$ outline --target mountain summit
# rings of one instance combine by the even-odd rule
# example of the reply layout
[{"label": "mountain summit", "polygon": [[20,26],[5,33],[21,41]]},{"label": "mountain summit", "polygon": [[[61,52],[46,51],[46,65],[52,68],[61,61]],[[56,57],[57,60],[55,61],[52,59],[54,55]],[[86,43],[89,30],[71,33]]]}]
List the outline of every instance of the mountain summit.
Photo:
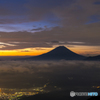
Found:
[{"label": "mountain summit", "polygon": [[25,59],[32,60],[63,60],[61,59],[68,60],[83,60],[85,57],[81,55],[75,53],[63,46],[60,46],[56,48],[47,53],[37,56],[28,58]]}]

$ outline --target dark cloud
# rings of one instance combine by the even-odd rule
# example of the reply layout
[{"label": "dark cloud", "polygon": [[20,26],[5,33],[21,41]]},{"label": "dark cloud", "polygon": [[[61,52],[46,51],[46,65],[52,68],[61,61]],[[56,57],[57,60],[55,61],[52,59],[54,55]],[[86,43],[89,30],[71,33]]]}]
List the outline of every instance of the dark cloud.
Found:
[{"label": "dark cloud", "polygon": [[36,50],[45,50],[47,49],[36,48]]},{"label": "dark cloud", "polygon": [[[98,9],[100,9],[99,5],[92,4],[97,1],[98,3],[98,0],[80,0],[82,1],[78,0],[62,0],[64,1],[60,0],[52,0],[48,1],[44,0],[23,0],[20,2],[16,0],[14,1],[11,0],[3,2],[3,0],[1,2],[0,9],[0,13],[1,17],[0,18],[4,18],[4,21],[1,23],[5,22],[4,23],[8,22],[6,23],[14,22],[15,19],[15,22],[22,22],[33,21],[37,21],[45,19],[45,18],[50,16],[50,14],[51,14],[57,18],[58,18],[62,19],[63,23],[71,25],[73,25],[86,22],[88,20],[87,17],[88,17],[95,14],[99,14],[100,10]],[[7,16],[6,17],[6,18],[3,17]]]},{"label": "dark cloud", "polygon": [[59,43],[59,41],[50,41],[53,43]]},{"label": "dark cloud", "polygon": [[33,0],[35,1],[31,0],[27,0],[29,1],[29,3],[33,4],[33,6],[44,8],[50,8],[63,5],[68,5],[68,6],[74,2],[76,1],[74,0],[69,0],[71,1],[67,0],[62,0],[64,1],[60,0],[49,0],[51,1],[44,0],[40,1],[42,0]]},{"label": "dark cloud", "polygon": [[94,2],[94,4],[99,5],[100,3],[100,1],[96,1],[98,2]]},{"label": "dark cloud", "polygon": [[79,1],[81,0],[76,0],[78,1],[74,3],[70,6],[60,7],[56,8],[53,10],[55,14],[58,14],[56,15],[62,18],[62,22],[65,27],[68,26],[75,26],[73,27],[81,25],[85,23],[89,20],[88,17],[92,15],[99,14],[100,8],[98,5],[93,5],[93,2],[96,0],[90,0],[92,1],[88,0],[90,1],[84,0]]},{"label": "dark cloud", "polygon": [[23,52],[31,52],[28,50],[22,50],[24,51],[20,51]]},{"label": "dark cloud", "polygon": [[44,29],[40,27],[40,28],[33,29],[30,31],[40,31]]},{"label": "dark cloud", "polygon": [[[64,6],[68,6],[72,4],[75,0],[69,0],[71,1],[67,0],[62,0],[64,1],[60,0],[52,0],[48,1],[44,0],[40,1],[42,0],[37,0],[39,1],[35,0],[36,1],[29,0],[29,3],[26,4],[26,6],[28,10],[28,12],[27,12],[29,15],[30,20],[34,21],[43,20],[44,19],[45,21],[45,18],[50,16],[52,14],[54,17],[55,15],[55,13],[53,11],[55,8],[60,6],[60,7]],[[58,17],[57,15],[56,18]]]}]

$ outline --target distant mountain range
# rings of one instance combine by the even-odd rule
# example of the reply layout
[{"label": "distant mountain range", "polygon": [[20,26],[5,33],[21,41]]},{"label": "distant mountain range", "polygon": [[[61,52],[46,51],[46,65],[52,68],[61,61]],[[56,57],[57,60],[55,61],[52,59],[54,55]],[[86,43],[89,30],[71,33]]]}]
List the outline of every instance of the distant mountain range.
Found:
[{"label": "distant mountain range", "polygon": [[100,61],[100,55],[92,57],[88,57],[84,60],[93,61]]},{"label": "distant mountain range", "polygon": [[37,56],[33,57],[35,56],[32,57],[24,58],[21,60],[82,60],[86,58],[86,57],[83,56],[75,53],[63,46],[60,46],[56,48],[47,53]]}]

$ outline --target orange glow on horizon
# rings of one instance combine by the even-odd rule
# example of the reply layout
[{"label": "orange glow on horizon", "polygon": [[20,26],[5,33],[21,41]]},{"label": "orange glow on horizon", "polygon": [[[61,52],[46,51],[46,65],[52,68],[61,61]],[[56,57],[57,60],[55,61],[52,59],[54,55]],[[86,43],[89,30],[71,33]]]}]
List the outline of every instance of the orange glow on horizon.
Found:
[{"label": "orange glow on horizon", "polygon": [[[40,55],[44,53],[46,53],[52,50],[58,46],[58,45],[53,46],[55,47],[49,48],[28,48],[24,49],[10,50],[0,50],[0,56],[35,56]],[[67,45],[66,47],[72,51],[78,54],[84,55],[88,55],[86,56],[91,55],[100,55],[100,46],[88,46],[74,45],[75,46],[69,45],[71,46]]]},{"label": "orange glow on horizon", "polygon": [[38,48],[40,49],[34,48],[26,48],[28,49],[24,49],[12,50],[0,50],[0,56],[35,56],[40,55],[44,53],[48,52],[53,49],[51,48]]}]

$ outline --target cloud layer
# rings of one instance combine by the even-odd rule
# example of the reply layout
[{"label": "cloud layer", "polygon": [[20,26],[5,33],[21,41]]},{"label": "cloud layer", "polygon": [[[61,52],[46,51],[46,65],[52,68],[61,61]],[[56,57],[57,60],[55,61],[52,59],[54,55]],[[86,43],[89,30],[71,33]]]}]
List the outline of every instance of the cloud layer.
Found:
[{"label": "cloud layer", "polygon": [[[100,72],[99,74],[100,68],[100,62],[96,62],[80,61],[58,61],[60,62],[52,61],[0,61],[0,87],[5,88],[5,87],[10,88],[31,88],[35,86],[43,86],[44,84],[49,82],[51,87],[52,86],[65,87],[72,86],[78,84],[77,85],[86,87],[87,86],[97,85],[99,84]],[[59,83],[60,81],[60,85]]]}]

